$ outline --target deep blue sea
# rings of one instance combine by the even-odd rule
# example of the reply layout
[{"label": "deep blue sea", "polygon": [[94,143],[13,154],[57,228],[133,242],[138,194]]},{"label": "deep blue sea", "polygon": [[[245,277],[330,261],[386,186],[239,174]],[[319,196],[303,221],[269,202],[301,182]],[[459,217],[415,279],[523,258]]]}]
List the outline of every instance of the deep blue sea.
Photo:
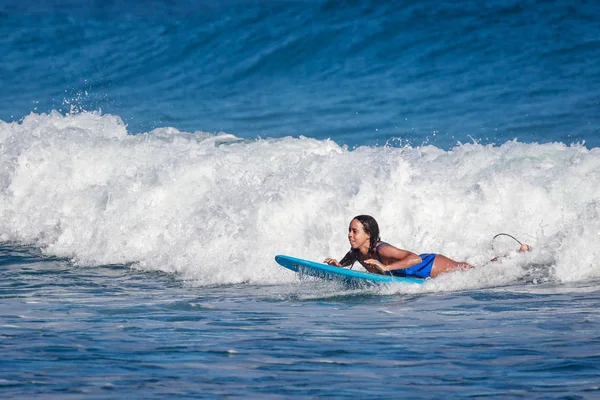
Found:
[{"label": "deep blue sea", "polygon": [[[24,399],[201,398],[287,399],[292,398],[420,399],[459,398],[524,399],[600,399],[600,3],[592,1],[324,1],[248,1],[0,0],[0,397]],[[348,250],[347,225],[357,213],[376,216],[384,241],[419,253],[436,252],[478,266],[472,270],[448,274],[419,285],[357,286],[298,276],[274,263],[278,253],[314,260],[342,256]],[[516,243],[505,236],[491,240],[502,231],[534,246],[530,253],[516,253]]]}]

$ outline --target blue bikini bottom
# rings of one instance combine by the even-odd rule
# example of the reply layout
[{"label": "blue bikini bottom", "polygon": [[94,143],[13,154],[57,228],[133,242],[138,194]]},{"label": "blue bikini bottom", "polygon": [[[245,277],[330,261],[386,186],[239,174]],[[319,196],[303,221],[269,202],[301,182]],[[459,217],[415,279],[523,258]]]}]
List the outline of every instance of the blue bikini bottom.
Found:
[{"label": "blue bikini bottom", "polygon": [[422,257],[422,262],[409,268],[387,271],[389,275],[401,277],[416,277],[424,279],[429,278],[431,274],[431,270],[433,266],[436,254],[420,254],[421,259]]}]

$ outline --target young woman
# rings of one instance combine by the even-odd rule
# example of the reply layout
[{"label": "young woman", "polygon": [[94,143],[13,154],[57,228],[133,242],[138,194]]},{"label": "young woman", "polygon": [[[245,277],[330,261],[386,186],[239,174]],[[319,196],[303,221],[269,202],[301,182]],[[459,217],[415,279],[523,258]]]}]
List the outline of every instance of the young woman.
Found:
[{"label": "young woman", "polygon": [[[473,266],[465,262],[458,262],[440,254],[422,254],[418,255],[412,252],[398,248],[382,241],[379,236],[379,228],[375,219],[367,215],[358,215],[350,223],[348,237],[352,249],[340,261],[330,258],[325,259],[324,263],[335,266],[342,267],[350,266],[357,261],[371,273],[375,273],[405,277],[434,278],[441,274],[453,271],[473,268]],[[523,244],[520,251],[530,251],[529,245]]]}]

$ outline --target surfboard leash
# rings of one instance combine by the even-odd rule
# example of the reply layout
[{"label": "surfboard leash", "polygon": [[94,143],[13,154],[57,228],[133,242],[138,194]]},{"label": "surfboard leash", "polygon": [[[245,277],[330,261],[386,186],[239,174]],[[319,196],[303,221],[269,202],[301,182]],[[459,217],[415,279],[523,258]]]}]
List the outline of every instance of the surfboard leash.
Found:
[{"label": "surfboard leash", "polygon": [[513,236],[509,234],[505,233],[498,233],[493,237],[492,241],[496,239],[499,236],[506,236],[511,238],[521,245],[522,245],[522,242],[517,239]]}]

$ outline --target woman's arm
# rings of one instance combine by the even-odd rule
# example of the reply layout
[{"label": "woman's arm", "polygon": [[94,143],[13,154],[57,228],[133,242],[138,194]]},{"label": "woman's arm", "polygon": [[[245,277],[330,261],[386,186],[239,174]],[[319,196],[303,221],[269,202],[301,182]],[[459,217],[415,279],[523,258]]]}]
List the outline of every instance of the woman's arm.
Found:
[{"label": "woman's arm", "polygon": [[409,268],[422,262],[422,260],[420,256],[412,252],[406,250],[400,249],[388,244],[384,244],[379,249],[379,253],[380,259],[384,262],[381,262],[375,259],[369,259],[364,261],[364,263],[372,266],[382,273],[393,270]]}]

